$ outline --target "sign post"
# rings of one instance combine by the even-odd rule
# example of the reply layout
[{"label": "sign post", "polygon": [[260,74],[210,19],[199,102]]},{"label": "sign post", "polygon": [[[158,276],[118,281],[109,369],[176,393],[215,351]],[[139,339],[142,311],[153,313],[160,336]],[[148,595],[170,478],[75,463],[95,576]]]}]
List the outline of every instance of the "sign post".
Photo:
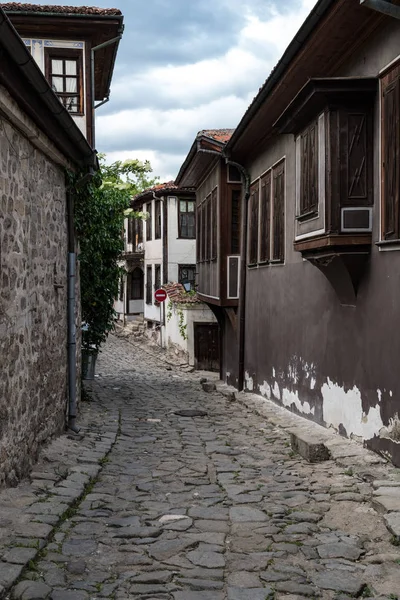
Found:
[{"label": "sign post", "polygon": [[160,345],[161,349],[163,347],[162,338],[162,328],[163,324],[162,313],[162,306],[165,301],[167,297],[167,294],[165,290],[161,289],[157,289],[154,295],[155,301],[159,303],[160,307]]}]

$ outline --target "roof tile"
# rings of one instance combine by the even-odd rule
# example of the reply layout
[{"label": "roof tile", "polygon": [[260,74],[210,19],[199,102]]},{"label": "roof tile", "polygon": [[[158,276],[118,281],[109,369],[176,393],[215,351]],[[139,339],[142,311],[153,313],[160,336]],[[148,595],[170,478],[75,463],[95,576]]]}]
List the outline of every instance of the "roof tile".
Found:
[{"label": "roof tile", "polygon": [[48,5],[42,5],[14,2],[10,2],[6,3],[0,3],[0,7],[6,12],[21,12],[44,13],[74,14],[108,16],[121,16],[122,14],[120,10],[116,8],[104,8],[84,6],[70,6]]},{"label": "roof tile", "polygon": [[235,130],[233,129],[212,129],[210,130],[203,130],[198,133],[198,137],[205,136],[213,139],[217,141],[225,143],[229,141]]},{"label": "roof tile", "polygon": [[162,287],[166,292],[170,301],[174,303],[185,304],[199,304],[203,303],[199,299],[196,294],[190,294],[186,292],[182,284],[175,282],[162,285]]}]

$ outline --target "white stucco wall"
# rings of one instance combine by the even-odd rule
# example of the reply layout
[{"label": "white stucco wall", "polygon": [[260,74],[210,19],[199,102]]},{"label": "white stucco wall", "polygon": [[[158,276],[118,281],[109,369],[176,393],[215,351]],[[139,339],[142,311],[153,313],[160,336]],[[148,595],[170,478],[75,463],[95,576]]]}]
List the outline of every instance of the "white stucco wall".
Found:
[{"label": "white stucco wall", "polygon": [[168,277],[170,282],[178,281],[179,265],[183,265],[196,264],[196,239],[180,239],[178,225],[178,198],[170,196],[168,199]]},{"label": "white stucco wall", "polygon": [[86,70],[88,67],[85,60],[85,42],[82,40],[76,40],[72,41],[68,40],[58,40],[34,38],[23,38],[25,45],[30,47],[32,55],[42,72],[45,73],[45,48],[64,48],[69,49],[82,50],[83,56],[83,75],[82,79],[83,83],[83,116],[75,116],[71,113],[70,113],[79,128],[86,137],[87,134],[87,126],[86,121],[87,117],[86,112],[86,99],[87,95],[86,84]]},{"label": "white stucco wall", "polygon": [[[165,318],[165,325],[163,328],[163,337],[165,341],[164,346],[169,347],[172,343],[188,355],[188,361],[191,366],[194,366],[195,359],[194,346],[194,323],[217,322],[211,310],[203,304],[193,306],[177,305],[167,301],[166,314],[171,313],[170,319]],[[179,327],[179,310],[183,315],[183,325],[186,325],[186,341],[182,336]]]}]

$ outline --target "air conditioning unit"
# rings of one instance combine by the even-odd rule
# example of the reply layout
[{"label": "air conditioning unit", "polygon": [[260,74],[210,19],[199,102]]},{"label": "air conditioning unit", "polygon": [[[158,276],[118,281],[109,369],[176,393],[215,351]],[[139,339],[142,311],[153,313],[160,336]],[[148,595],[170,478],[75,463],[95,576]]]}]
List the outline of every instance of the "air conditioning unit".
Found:
[{"label": "air conditioning unit", "polygon": [[372,231],[372,207],[346,207],[341,209],[341,231],[346,233],[351,232],[357,233],[370,232]]},{"label": "air conditioning unit", "polygon": [[240,270],[240,255],[235,255],[233,256],[227,256],[227,299],[239,299]]}]

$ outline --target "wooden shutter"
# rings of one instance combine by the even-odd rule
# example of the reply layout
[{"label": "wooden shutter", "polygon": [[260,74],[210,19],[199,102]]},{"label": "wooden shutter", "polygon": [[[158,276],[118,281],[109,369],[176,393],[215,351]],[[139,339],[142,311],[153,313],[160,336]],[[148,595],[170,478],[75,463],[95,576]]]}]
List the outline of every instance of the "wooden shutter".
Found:
[{"label": "wooden shutter", "polygon": [[271,207],[271,170],[261,179],[261,193],[260,236],[260,262],[268,262],[270,259],[270,246],[271,238],[270,233],[271,223],[270,219]]},{"label": "wooden shutter", "polygon": [[211,217],[212,221],[211,225],[212,229],[211,244],[211,260],[216,260],[218,255],[217,248],[217,193],[217,189],[214,189],[212,193],[211,200]]},{"label": "wooden shutter", "polygon": [[400,235],[399,228],[399,189],[400,179],[399,174],[400,148],[400,97],[399,88],[400,67],[396,67],[383,79],[382,86],[382,158],[383,162],[382,167],[383,171],[382,176],[382,194],[383,238],[386,240],[395,239],[399,239]]},{"label": "wooden shutter", "polygon": [[310,216],[316,212],[318,208],[318,121],[316,121],[305,130],[301,136],[301,178],[300,201],[300,216],[310,214]]},{"label": "wooden shutter", "polygon": [[249,264],[253,265],[258,263],[258,234],[259,200],[259,181],[258,181],[252,185],[250,189],[250,225],[249,248]]},{"label": "wooden shutter", "polygon": [[285,206],[285,164],[283,161],[273,169],[273,249],[272,260],[284,262],[285,237],[284,233],[285,229],[285,214],[284,210]]},{"label": "wooden shutter", "polygon": [[240,203],[241,191],[237,189],[234,190],[232,190],[231,199],[231,248],[230,250],[231,254],[240,254]]}]

